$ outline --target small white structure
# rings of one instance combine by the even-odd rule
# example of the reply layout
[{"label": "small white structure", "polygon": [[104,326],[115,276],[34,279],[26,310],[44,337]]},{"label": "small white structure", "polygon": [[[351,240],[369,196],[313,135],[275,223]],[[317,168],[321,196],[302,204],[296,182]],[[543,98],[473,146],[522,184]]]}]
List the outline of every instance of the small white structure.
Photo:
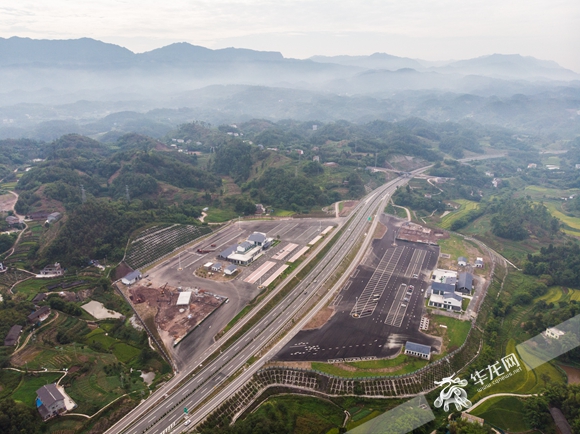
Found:
[{"label": "small white structure", "polygon": [[557,340],[566,333],[560,330],[555,327],[551,327],[553,328],[547,328],[545,333],[546,337]]},{"label": "small white structure", "polygon": [[211,266],[211,270],[215,272],[217,272],[221,271],[222,268],[222,264],[218,262],[216,263],[215,263]]},{"label": "small white structure", "polygon": [[203,265],[204,268],[209,270],[209,268],[210,270],[213,264],[212,262],[208,262]]},{"label": "small white structure", "polygon": [[458,265],[461,266],[466,266],[467,264],[467,258],[466,258],[462,256],[458,258]]},{"label": "small white structure", "polygon": [[178,306],[182,306],[189,305],[192,294],[192,293],[193,292],[189,291],[187,292],[183,292],[179,293],[178,298],[176,305]]},{"label": "small white structure", "polygon": [[483,258],[479,257],[477,257],[475,262],[474,264],[476,268],[483,268],[484,265]]},{"label": "small white structure", "polygon": [[58,212],[54,212],[50,214],[49,214],[46,221],[47,224],[51,224],[57,221],[61,218],[62,214]]},{"label": "small white structure", "polygon": [[441,269],[437,269],[432,272],[432,280],[437,282],[454,284],[456,280],[458,275],[457,271]]},{"label": "small white structure", "polygon": [[454,292],[453,293],[435,294],[431,294],[428,305],[431,307],[435,307],[444,309],[450,311],[461,311],[462,307],[462,297]]},{"label": "small white structure", "polygon": [[64,270],[61,266],[60,263],[56,263],[53,265],[48,265],[42,270],[40,272],[39,276],[49,277],[56,276],[60,276],[64,274]]},{"label": "small white structure", "polygon": [[125,275],[121,280],[124,285],[131,285],[142,278],[142,274],[139,270],[135,270]]},{"label": "small white structure", "polygon": [[230,264],[224,269],[224,273],[227,275],[232,275],[237,272],[238,268],[234,264]]},{"label": "small white structure", "polygon": [[528,164],[527,168],[529,169],[533,169],[537,168],[537,164],[535,163],[532,163]]}]

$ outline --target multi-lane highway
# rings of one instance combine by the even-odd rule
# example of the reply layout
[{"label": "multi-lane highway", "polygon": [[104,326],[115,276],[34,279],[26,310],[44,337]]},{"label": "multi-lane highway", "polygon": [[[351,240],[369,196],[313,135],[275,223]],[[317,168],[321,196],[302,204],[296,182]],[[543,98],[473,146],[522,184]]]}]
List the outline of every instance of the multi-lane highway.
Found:
[{"label": "multi-lane highway", "polygon": [[[148,409],[148,413],[132,412],[120,423],[111,428],[107,433],[141,433],[147,429],[152,433],[160,433],[175,422],[183,419],[185,406],[192,411],[212,394],[227,378],[236,372],[272,338],[307,303],[314,294],[333,273],[342,261],[370,228],[369,217],[374,215],[380,203],[384,203],[387,194],[391,194],[397,186],[405,184],[410,178],[398,178],[373,191],[362,200],[354,211],[352,220],[339,239],[308,276],[293,289],[289,295],[247,332],[244,336],[218,356],[193,378],[155,407]],[[194,423],[203,417],[205,412],[189,411]],[[256,362],[246,372],[246,376],[260,367],[260,363]]]},{"label": "multi-lane highway", "polygon": [[[106,432],[110,434],[125,433],[165,433],[170,426],[172,431],[181,431],[184,427],[184,407],[189,409],[191,423],[187,428],[193,426],[224,401],[253,375],[265,362],[267,358],[263,357],[248,367],[246,362],[259,352],[309,302],[314,295],[322,296],[321,289],[325,281],[333,275],[344,259],[353,249],[374,227],[369,218],[382,210],[388,198],[398,186],[406,184],[410,178],[400,177],[378,188],[362,199],[353,212],[353,217],[340,238],[311,272],[275,307],[237,341],[204,367],[199,373],[174,392],[168,390],[164,400],[146,408],[138,408]],[[244,367],[244,371],[231,382],[219,389],[229,377]],[[426,167],[410,173],[414,175],[425,171]],[[180,377],[184,379],[188,372],[182,372]],[[364,242],[361,252],[369,243]],[[191,372],[198,366],[191,366]],[[323,303],[326,296],[319,303]]]}]

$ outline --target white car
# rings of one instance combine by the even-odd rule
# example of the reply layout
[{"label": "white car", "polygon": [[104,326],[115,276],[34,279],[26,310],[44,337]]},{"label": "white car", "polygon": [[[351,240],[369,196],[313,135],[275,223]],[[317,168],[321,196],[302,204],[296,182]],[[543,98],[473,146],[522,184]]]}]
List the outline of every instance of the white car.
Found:
[{"label": "white car", "polygon": [[191,419],[190,421],[189,419],[185,421],[184,425],[187,426],[191,423]]}]

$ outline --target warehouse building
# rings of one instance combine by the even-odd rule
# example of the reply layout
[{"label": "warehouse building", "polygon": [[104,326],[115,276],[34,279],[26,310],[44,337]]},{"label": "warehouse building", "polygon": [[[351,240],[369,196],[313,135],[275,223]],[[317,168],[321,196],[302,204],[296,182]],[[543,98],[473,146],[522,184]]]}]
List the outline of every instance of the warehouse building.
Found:
[{"label": "warehouse building", "polygon": [[430,360],[431,348],[430,346],[420,344],[407,341],[405,345],[405,350],[404,354],[420,358],[427,360]]}]

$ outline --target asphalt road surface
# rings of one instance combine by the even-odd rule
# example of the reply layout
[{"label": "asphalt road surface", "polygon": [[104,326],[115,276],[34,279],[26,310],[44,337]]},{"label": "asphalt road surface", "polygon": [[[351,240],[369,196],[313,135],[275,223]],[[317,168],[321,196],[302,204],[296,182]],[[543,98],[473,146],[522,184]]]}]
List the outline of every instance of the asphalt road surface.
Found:
[{"label": "asphalt road surface", "polygon": [[[150,282],[159,287],[167,283],[174,287],[200,288],[228,298],[228,303],[222,305],[203,322],[203,326],[197,328],[173,348],[169,348],[178,370],[187,369],[188,364],[199,356],[214,343],[214,336],[260,292],[259,283],[264,281],[287,260],[273,261],[277,264],[254,285],[243,280],[266,261],[271,261],[273,256],[291,241],[298,244],[297,250],[304,246],[329,225],[335,226],[345,218],[320,220],[310,219],[294,219],[269,221],[261,220],[236,222],[187,249],[180,254],[166,260],[146,273]],[[281,240],[278,245],[266,251],[264,255],[247,267],[240,267],[236,277],[229,281],[215,281],[195,276],[194,271],[208,262],[226,262],[217,258],[217,254],[228,246],[243,241],[254,231],[266,233],[270,237]],[[208,248],[215,251],[205,254],[196,253],[199,248]]]},{"label": "asphalt road surface", "polygon": [[[332,275],[343,259],[361,239],[370,226],[369,217],[375,214],[376,208],[384,199],[386,193],[391,194],[398,185],[403,185],[411,178],[398,178],[374,190],[362,200],[353,214],[353,219],[341,237],[307,277],[302,280],[292,292],[233,345],[223,352],[214,360],[176,392],[168,396],[166,400],[150,410],[144,415],[138,411],[132,412],[120,423],[111,428],[108,432],[113,433],[125,432],[130,433],[141,433],[148,429],[147,433],[162,433],[175,422],[182,420],[184,406],[193,411],[207,398],[230,376],[244,366],[247,360],[258,352],[301,308],[320,287],[324,281]],[[211,400],[219,403],[232,393],[227,388],[217,393]],[[195,423],[204,416],[203,411],[189,414]],[[248,376],[261,365],[255,362],[247,372]],[[188,368],[194,370],[196,365]]]},{"label": "asphalt road surface", "polygon": [[440,341],[419,331],[419,324],[424,311],[424,295],[429,283],[431,271],[435,268],[440,247],[398,240],[395,242],[396,227],[393,218],[382,214],[381,221],[385,223],[388,229],[383,239],[373,241],[372,252],[365,264],[359,265],[356,270],[335,299],[335,313],[327,323],[318,329],[301,331],[292,340],[277,356],[275,360],[294,361],[316,361],[335,362],[347,359],[366,359],[391,357],[397,354],[406,341],[410,341],[427,345],[438,351],[440,347]]}]

